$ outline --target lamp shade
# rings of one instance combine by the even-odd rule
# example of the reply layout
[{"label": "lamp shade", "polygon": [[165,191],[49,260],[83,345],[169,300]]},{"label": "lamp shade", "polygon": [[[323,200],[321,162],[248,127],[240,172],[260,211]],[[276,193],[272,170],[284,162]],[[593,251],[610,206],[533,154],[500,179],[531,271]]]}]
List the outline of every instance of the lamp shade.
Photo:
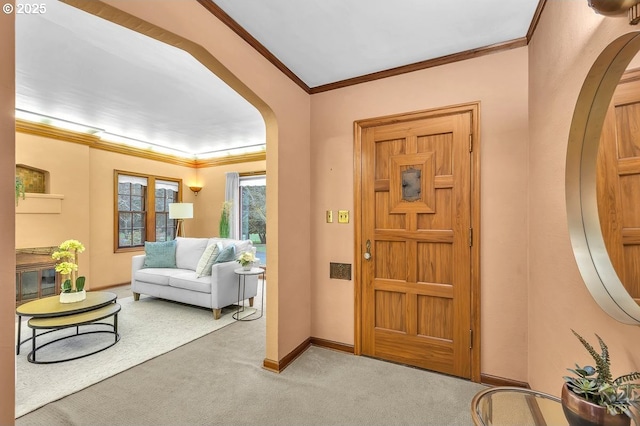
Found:
[{"label": "lamp shade", "polygon": [[193,203],[169,203],[169,219],[189,219],[193,218]]}]

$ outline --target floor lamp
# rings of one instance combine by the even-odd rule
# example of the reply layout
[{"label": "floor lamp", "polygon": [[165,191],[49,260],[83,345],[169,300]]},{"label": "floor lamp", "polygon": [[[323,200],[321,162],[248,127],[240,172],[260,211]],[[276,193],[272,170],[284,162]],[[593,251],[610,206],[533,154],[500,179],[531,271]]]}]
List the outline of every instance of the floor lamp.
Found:
[{"label": "floor lamp", "polygon": [[169,219],[177,219],[176,233],[176,237],[184,237],[184,229],[183,220],[193,218],[193,203],[169,203]]}]

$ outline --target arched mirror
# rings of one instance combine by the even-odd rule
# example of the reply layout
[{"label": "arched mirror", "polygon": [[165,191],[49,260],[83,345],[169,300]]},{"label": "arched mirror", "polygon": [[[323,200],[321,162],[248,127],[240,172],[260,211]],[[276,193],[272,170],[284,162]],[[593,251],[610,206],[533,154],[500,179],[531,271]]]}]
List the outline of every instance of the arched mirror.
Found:
[{"label": "arched mirror", "polygon": [[581,90],[572,121],[567,152],[566,191],[567,210],[571,239],[578,266],[587,287],[596,301],[610,316],[623,323],[640,325],[640,183],[640,109],[640,93],[632,94],[632,77],[621,82],[621,78],[640,49],[640,33],[629,33],[612,42],[599,56],[590,70]]}]

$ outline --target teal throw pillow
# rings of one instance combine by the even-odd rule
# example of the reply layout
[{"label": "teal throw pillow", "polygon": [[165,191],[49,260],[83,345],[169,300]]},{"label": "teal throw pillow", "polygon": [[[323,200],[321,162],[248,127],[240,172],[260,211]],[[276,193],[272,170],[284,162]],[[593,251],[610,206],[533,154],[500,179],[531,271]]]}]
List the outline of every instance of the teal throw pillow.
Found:
[{"label": "teal throw pillow", "polygon": [[145,242],[145,260],[143,266],[145,268],[176,268],[176,243],[175,239],[170,241],[162,242]]},{"label": "teal throw pillow", "polygon": [[227,262],[234,261],[236,257],[235,252],[235,246],[234,244],[230,244],[230,245],[223,249],[220,253],[216,259],[214,263],[222,263]]},{"label": "teal throw pillow", "polygon": [[196,274],[197,278],[211,275],[211,269],[213,264],[217,258],[220,252],[221,247],[221,243],[216,243],[218,244],[213,244],[206,248],[198,262],[196,270]]}]

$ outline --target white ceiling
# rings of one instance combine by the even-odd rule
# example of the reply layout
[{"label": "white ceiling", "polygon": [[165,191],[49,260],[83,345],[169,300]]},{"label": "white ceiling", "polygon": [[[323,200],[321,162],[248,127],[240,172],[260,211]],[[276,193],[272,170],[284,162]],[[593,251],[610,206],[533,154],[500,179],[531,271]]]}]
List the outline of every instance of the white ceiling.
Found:
[{"label": "white ceiling", "polygon": [[[86,125],[107,133],[105,140],[117,141],[116,134],[154,145],[157,149],[170,148],[178,156],[203,158],[238,147],[263,145],[265,141],[264,123],[258,111],[187,53],[54,0],[41,0],[47,7],[46,14],[16,14],[16,109]],[[391,2],[387,0],[214,0],[218,5],[311,88],[379,71],[525,37],[539,0],[460,0],[456,1],[398,0]],[[202,13],[209,13],[203,6]]]}]

